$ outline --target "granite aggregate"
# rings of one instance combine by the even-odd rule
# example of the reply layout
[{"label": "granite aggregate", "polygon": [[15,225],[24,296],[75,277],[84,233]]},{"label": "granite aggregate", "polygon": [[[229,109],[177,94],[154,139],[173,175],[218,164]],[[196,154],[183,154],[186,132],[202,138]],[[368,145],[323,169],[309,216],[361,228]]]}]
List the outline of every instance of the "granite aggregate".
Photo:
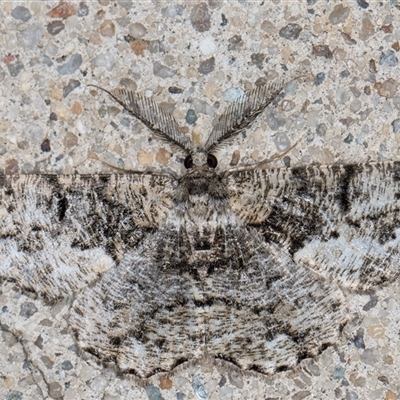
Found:
[{"label": "granite aggregate", "polygon": [[[171,110],[184,131],[198,143],[205,140],[217,117],[230,103],[255,86],[308,69],[311,76],[285,87],[285,97],[277,107],[267,110],[254,125],[219,154],[221,168],[260,161],[284,152],[297,143],[290,152],[270,166],[400,160],[400,75],[398,62],[400,49],[399,3],[394,0],[385,2],[331,2],[312,0],[290,3],[278,0],[269,2],[207,0],[195,2],[178,2],[115,0],[49,1],[1,1],[0,7],[0,173],[87,173],[147,170],[182,171],[183,159],[168,146],[155,140],[141,123],[131,118],[103,94],[86,85],[93,83],[109,88],[120,86],[142,93]],[[400,288],[398,284],[379,290],[376,295],[347,295],[351,321],[344,327],[341,340],[314,359],[304,360],[297,369],[267,377],[239,373],[222,365],[204,362],[182,366],[170,375],[157,375],[144,384],[133,377],[121,377],[116,372],[80,355],[68,327],[68,301],[49,304],[29,293],[21,292],[9,281],[0,285],[0,399],[127,400],[324,399],[400,400],[400,339],[398,333],[400,318]],[[197,118],[187,118],[191,109]]]}]

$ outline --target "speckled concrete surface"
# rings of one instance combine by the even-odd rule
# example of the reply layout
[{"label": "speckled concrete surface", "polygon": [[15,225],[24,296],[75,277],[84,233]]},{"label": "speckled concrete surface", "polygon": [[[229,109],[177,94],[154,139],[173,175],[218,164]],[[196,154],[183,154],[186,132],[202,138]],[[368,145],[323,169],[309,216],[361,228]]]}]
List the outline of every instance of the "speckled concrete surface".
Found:
[{"label": "speckled concrete surface", "polygon": [[[221,169],[236,160],[241,164],[253,163],[285,151],[297,142],[293,151],[276,161],[274,165],[294,165],[399,160],[400,122],[400,75],[398,61],[400,54],[400,7],[396,0],[377,2],[330,2],[311,0],[295,2],[234,0],[230,1],[181,2],[114,0],[78,1],[1,1],[0,9],[0,171],[4,173],[74,173],[117,172],[121,170],[182,170],[182,160],[166,145],[155,140],[142,124],[130,117],[102,93],[86,86],[91,82],[105,87],[126,86],[154,99],[172,112],[184,130],[198,142],[205,140],[216,118],[237,94],[264,82],[296,75],[296,71],[309,69],[310,76],[287,87],[285,98],[275,107],[266,111],[250,129],[219,154]],[[205,362],[180,368],[169,376],[159,375],[142,384],[131,378],[117,377],[115,372],[79,355],[67,325],[68,301],[50,305],[28,293],[22,293],[10,283],[3,283],[0,292],[0,398],[9,400],[30,399],[152,399],[211,399],[372,399],[394,400],[400,398],[400,340],[399,335],[400,285],[393,285],[378,291],[376,295],[347,295],[352,320],[345,328],[340,342],[313,360],[306,360],[295,370],[268,377],[245,375]]]}]

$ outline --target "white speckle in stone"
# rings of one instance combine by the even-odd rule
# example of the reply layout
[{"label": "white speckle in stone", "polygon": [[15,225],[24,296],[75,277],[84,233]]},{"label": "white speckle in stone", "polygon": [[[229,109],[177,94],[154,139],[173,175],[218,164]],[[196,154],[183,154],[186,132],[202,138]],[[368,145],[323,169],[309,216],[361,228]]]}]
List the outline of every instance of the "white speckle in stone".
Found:
[{"label": "white speckle in stone", "polygon": [[353,100],[349,107],[351,112],[355,113],[358,112],[361,108],[362,103],[361,102],[359,99],[354,99],[356,100]]},{"label": "white speckle in stone", "polygon": [[112,71],[112,70],[114,66],[114,57],[112,53],[111,52],[108,52],[100,54],[91,60],[91,64],[96,67],[102,67],[106,69],[108,71]]},{"label": "white speckle in stone", "polygon": [[393,99],[393,104],[396,108],[396,109],[400,110],[400,96],[394,96]]},{"label": "white speckle in stone", "polygon": [[19,43],[23,48],[32,50],[36,48],[38,45],[42,37],[43,33],[43,29],[41,25],[42,24],[36,24],[31,27],[20,33],[17,38]]},{"label": "white speckle in stone", "polygon": [[233,395],[233,389],[227,386],[225,386],[220,389],[220,399],[223,400],[231,400]]},{"label": "white speckle in stone", "polygon": [[307,115],[307,126],[310,127],[316,127],[319,121],[319,111],[317,110],[311,110]]},{"label": "white speckle in stone", "polygon": [[75,126],[79,133],[84,134],[86,134],[87,130],[85,126],[80,119],[77,119],[75,122]]},{"label": "white speckle in stone", "polygon": [[360,358],[363,363],[373,366],[377,364],[379,360],[379,349],[376,347],[373,348],[365,349]]},{"label": "white speckle in stone", "polygon": [[202,54],[206,56],[212,55],[213,54],[217,51],[217,47],[212,37],[207,37],[200,42],[199,48]]},{"label": "white speckle in stone", "polygon": [[383,102],[383,110],[388,113],[390,114],[394,111],[393,110],[389,102],[389,100],[388,102],[387,100]]},{"label": "white speckle in stone", "polygon": [[103,393],[105,389],[108,385],[108,379],[102,375],[99,375],[93,379],[90,385],[90,386],[95,392],[99,393]]},{"label": "white speckle in stone", "polygon": [[269,127],[273,130],[277,130],[285,125],[286,121],[282,114],[270,108],[266,108],[268,109],[265,112],[266,121],[267,121]]},{"label": "white speckle in stone", "polygon": [[288,95],[293,96],[296,92],[298,87],[298,83],[294,81],[290,81],[285,87],[285,93]]},{"label": "white speckle in stone", "polygon": [[163,17],[164,16],[168,18],[172,18],[175,17],[179,15],[182,15],[183,9],[182,5],[172,5],[174,6],[167,7],[162,10]]},{"label": "white speckle in stone", "polygon": [[239,88],[230,88],[223,93],[223,97],[224,101],[229,102],[233,102],[239,99],[243,96],[245,95],[245,93],[243,89]]},{"label": "white speckle in stone", "polygon": [[212,116],[214,115],[214,111],[212,107],[206,102],[202,100],[196,99],[194,99],[192,105],[193,109],[198,113],[201,113],[207,115]]},{"label": "white speckle in stone", "polygon": [[350,97],[349,92],[347,89],[343,87],[339,87],[336,92],[336,99],[339,104],[344,104],[348,101]]},{"label": "white speckle in stone", "polygon": [[136,39],[139,39],[145,36],[147,32],[147,29],[140,23],[134,23],[129,26],[129,32],[132,37]]},{"label": "white speckle in stone", "polygon": [[195,375],[194,377],[193,375],[192,385],[193,389],[197,396],[200,400],[204,400],[207,399],[208,395],[208,391],[205,388],[201,381],[199,376]]},{"label": "white speckle in stone", "polygon": [[346,395],[345,399],[348,400],[355,400],[359,399],[358,395],[355,392],[346,390]]},{"label": "white speckle in stone", "polygon": [[35,144],[37,144],[41,143],[44,137],[44,133],[42,127],[36,124],[29,124],[24,130],[24,137],[29,141]]},{"label": "white speckle in stone", "polygon": [[274,138],[274,142],[278,150],[278,151],[283,152],[287,151],[291,147],[291,143],[288,137],[285,132],[281,132],[277,134],[275,140]]},{"label": "white speckle in stone", "polygon": [[83,381],[87,381],[92,379],[96,376],[99,375],[99,371],[88,365],[84,365],[81,370],[79,374],[79,378]]}]

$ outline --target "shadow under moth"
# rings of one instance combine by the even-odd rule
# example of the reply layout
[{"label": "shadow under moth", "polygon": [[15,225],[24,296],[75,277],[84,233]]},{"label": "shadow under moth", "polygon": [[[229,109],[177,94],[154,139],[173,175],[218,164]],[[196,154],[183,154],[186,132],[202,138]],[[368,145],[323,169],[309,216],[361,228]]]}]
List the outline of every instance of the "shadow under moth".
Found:
[{"label": "shadow under moth", "polygon": [[80,175],[6,175],[0,177],[0,276],[51,301],[73,296],[68,323],[80,349],[96,356],[101,362],[115,364],[119,371],[145,378],[207,355],[233,364],[243,370],[270,374],[293,367],[302,359],[314,356],[336,342],[348,318],[343,291],[368,291],[395,280],[399,273],[400,225],[400,164],[396,162],[287,168],[267,168],[261,165],[218,171],[217,150],[249,126],[284,90],[281,82],[258,87],[234,103],[223,113],[203,146],[198,148],[182,133],[173,117],[148,98],[124,89],[105,91],[159,137],[185,156],[185,173],[181,175],[131,172],[120,174]]}]

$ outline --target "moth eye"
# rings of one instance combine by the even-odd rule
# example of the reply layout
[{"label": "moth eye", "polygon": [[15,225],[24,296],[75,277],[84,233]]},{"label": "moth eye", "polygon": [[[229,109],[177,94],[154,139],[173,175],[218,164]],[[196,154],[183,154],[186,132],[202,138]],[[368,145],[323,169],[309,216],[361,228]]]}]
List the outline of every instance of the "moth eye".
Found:
[{"label": "moth eye", "polygon": [[191,155],[189,155],[185,158],[184,163],[184,165],[186,169],[189,169],[193,167],[193,160]]},{"label": "moth eye", "polygon": [[216,157],[214,155],[210,154],[207,157],[207,163],[208,167],[212,168],[216,168],[217,164],[218,166],[218,161]]}]

